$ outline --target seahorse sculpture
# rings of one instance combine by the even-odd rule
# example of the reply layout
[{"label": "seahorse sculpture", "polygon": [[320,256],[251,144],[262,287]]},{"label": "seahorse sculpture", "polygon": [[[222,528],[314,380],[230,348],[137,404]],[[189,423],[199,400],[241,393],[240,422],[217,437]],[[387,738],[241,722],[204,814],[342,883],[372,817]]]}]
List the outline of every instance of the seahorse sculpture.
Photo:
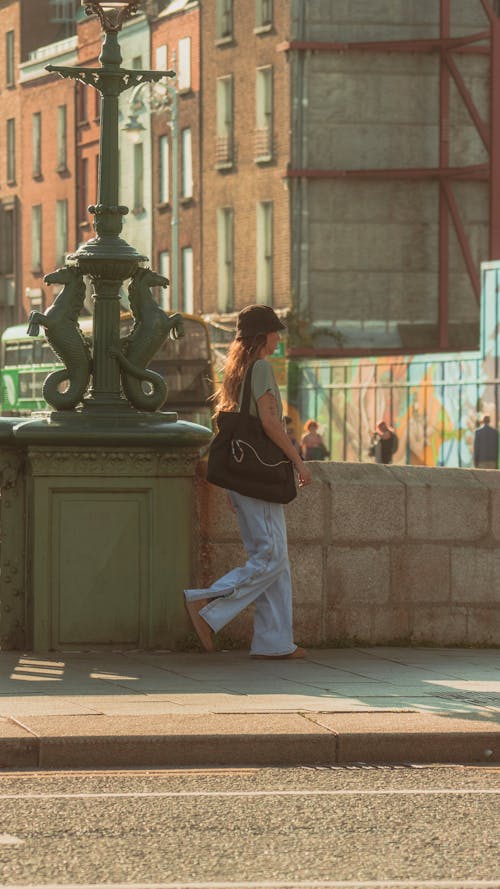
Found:
[{"label": "seahorse sculpture", "polygon": [[[48,403],[58,410],[71,410],[81,401],[89,383],[92,366],[92,359],[89,345],[78,324],[78,318],[81,312],[85,296],[85,285],[80,270],[75,267],[62,267],[44,277],[45,284],[62,284],[63,288],[57,295],[52,305],[43,313],[36,311],[30,313],[27,332],[31,336],[38,336],[40,325],[45,326],[47,339],[54,351],[65,365],[65,369],[55,371],[48,375],[43,385],[43,396]],[[66,380],[68,384],[66,390],[61,392],[59,388]]]},{"label": "seahorse sculpture", "polygon": [[[179,313],[168,315],[161,309],[151,293],[150,287],[155,286],[167,287],[169,283],[168,279],[147,268],[141,268],[134,275],[128,289],[129,300],[134,319],[134,325],[128,336],[121,340],[120,348],[112,347],[110,353],[120,364],[122,386],[125,394],[130,403],[139,410],[152,411],[156,410],[165,402],[167,394],[167,386],[161,375],[151,370],[147,370],[147,366],[170,334],[171,339],[178,339],[184,335],[183,319]],[[143,386],[143,382],[149,382],[151,392],[146,392]]]}]

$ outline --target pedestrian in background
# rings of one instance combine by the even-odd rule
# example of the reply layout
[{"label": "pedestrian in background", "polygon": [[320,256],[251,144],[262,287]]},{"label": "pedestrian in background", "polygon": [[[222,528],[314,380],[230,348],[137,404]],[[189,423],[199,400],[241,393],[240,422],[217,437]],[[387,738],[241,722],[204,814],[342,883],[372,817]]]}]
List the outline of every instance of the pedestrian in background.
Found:
[{"label": "pedestrian in background", "polygon": [[375,458],[375,463],[388,464],[392,463],[393,457],[397,450],[399,442],[398,437],[393,428],[388,426],[383,419],[377,424],[375,432],[372,435],[372,445],[370,452]]},{"label": "pedestrian in background", "polygon": [[486,415],[482,418],[480,427],[476,430],[474,438],[474,449],[473,460],[475,468],[494,469],[498,469],[498,463],[499,435],[497,430],[491,427],[490,415]]},{"label": "pedestrian in background", "polygon": [[318,431],[318,424],[314,419],[309,419],[304,426],[304,433],[301,440],[301,445],[303,457],[305,461],[314,460],[324,460],[330,456],[322,437]]},{"label": "pedestrian in background", "polygon": [[[214,651],[213,634],[221,629],[247,606],[255,602],[253,635],[250,652],[252,657],[264,659],[304,658],[306,652],[294,643],[292,623],[292,590],[284,511],[281,503],[270,502],[228,491],[230,502],[237,516],[247,556],[246,565],[233,569],[206,589],[185,589],[186,606],[194,628],[205,651]],[[264,432],[283,452],[294,465],[300,487],[312,483],[312,474],[285,433],[281,398],[271,364],[266,360],[276,349],[284,325],[270,306],[252,305],[242,310],[238,316],[236,337],[229,350],[222,383],[215,396],[216,412],[240,411],[246,373],[251,369],[250,413],[260,418]]]}]

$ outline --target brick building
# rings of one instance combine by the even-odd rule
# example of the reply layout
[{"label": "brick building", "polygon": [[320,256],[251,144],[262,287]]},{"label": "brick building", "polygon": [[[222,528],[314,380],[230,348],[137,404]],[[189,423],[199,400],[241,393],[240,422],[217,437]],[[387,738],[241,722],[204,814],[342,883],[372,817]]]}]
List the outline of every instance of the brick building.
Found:
[{"label": "brick building", "polygon": [[66,36],[70,30],[66,14],[71,4],[73,12],[74,0],[68,0],[56,3],[50,0],[0,0],[0,225],[0,330],[24,317],[24,311],[20,295],[23,291],[23,269],[27,268],[21,192],[24,183],[25,147],[21,125],[24,119],[23,98],[23,89],[19,81],[19,66],[28,59],[29,53],[39,47]]},{"label": "brick building", "polygon": [[[177,0],[160,13],[152,23],[152,60],[156,69],[175,69],[177,73],[176,81],[170,81],[177,93],[177,121],[172,103],[165,109],[159,87],[160,103],[158,110],[152,117],[154,244],[152,259],[154,266],[171,280],[171,287],[164,293],[165,305],[169,308],[193,312],[202,312],[201,263],[202,230],[201,217],[201,162],[200,129],[201,108],[200,59],[200,3],[195,0]],[[169,101],[170,90],[164,98]],[[176,154],[178,163],[174,169]]]},{"label": "brick building", "polygon": [[203,183],[203,268],[201,298],[202,310],[223,320],[248,303],[259,302],[286,309],[291,305],[290,207],[288,190],[283,176],[289,157],[291,109],[289,64],[285,53],[277,53],[277,45],[289,33],[289,3],[281,0],[234,4],[228,0],[218,0],[202,6],[202,121],[203,143],[202,171]]},{"label": "brick building", "polygon": [[22,177],[20,184],[22,215],[20,231],[23,256],[20,292],[23,298],[24,311],[26,315],[33,309],[42,310],[52,303],[56,292],[44,285],[43,277],[65,263],[66,254],[75,249],[77,244],[76,213],[75,83],[46,72],[45,67],[49,64],[68,66],[77,63],[77,40],[76,35],[32,51],[29,60],[19,65],[19,80],[22,112],[20,122],[21,131]]}]

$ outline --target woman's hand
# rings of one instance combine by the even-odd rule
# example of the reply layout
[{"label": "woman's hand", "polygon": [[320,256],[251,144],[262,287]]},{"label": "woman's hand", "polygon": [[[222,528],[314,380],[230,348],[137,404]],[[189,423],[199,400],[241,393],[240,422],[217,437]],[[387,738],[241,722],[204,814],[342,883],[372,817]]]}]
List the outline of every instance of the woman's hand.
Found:
[{"label": "woman's hand", "polygon": [[298,484],[299,488],[309,485],[313,481],[313,477],[311,471],[301,459],[300,463],[296,463],[295,468],[297,472],[298,476]]}]

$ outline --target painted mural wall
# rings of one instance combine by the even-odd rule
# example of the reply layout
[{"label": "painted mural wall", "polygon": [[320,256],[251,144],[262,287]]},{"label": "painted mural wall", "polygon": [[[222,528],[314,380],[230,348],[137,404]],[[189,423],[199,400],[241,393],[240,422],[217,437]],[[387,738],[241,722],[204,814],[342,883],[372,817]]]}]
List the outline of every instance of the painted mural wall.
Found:
[{"label": "painted mural wall", "polygon": [[298,434],[309,417],[316,419],[330,449],[331,459],[359,462],[368,461],[371,436],[378,421],[383,419],[397,431],[399,446],[394,459],[395,463],[434,466],[471,467],[474,433],[483,414],[490,414],[492,426],[499,427],[499,321],[498,290],[500,282],[500,262],[487,262],[481,266],[482,282],[480,336],[479,350],[472,352],[442,353],[411,356],[383,356],[352,359],[295,360],[287,363],[286,378],[279,357],[274,360],[287,400],[287,408]]}]

